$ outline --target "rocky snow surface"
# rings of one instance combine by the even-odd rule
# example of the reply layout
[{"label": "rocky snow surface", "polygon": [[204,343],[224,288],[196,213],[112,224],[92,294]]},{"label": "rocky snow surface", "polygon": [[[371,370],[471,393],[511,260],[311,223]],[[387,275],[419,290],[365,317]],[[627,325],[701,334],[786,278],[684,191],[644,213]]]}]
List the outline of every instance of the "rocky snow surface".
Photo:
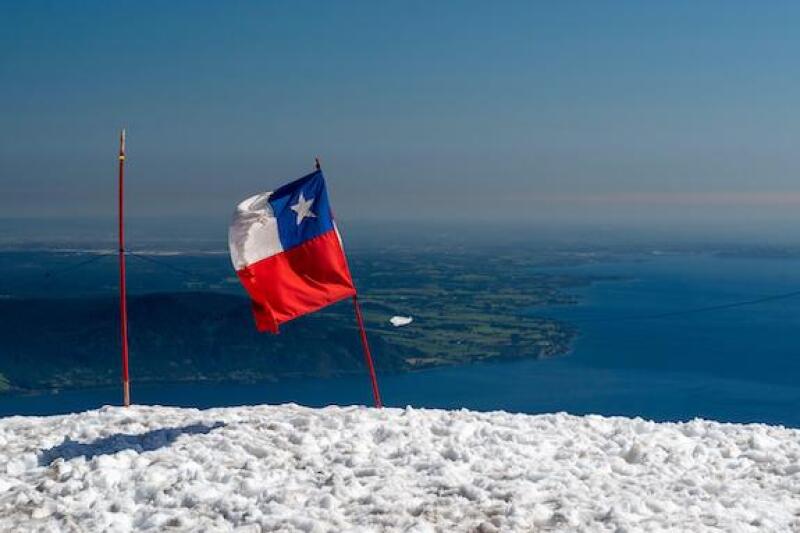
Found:
[{"label": "rocky snow surface", "polygon": [[161,407],[104,408],[72,415],[48,417],[12,417],[0,419],[0,531],[8,531],[382,531],[738,531],[800,531],[800,431],[764,425],[736,425],[697,420],[686,423],[657,423],[636,419],[558,414],[534,416],[493,412],[328,407],[321,409],[284,405],[201,410]]}]

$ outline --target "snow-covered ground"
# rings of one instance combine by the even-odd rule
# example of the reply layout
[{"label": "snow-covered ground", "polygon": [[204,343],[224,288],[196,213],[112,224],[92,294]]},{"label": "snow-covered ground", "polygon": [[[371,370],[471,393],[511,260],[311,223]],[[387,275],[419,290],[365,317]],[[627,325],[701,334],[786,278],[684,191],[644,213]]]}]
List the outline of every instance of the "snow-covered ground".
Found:
[{"label": "snow-covered ground", "polygon": [[800,531],[800,431],[763,425],[736,425],[702,421],[677,424],[660,424],[637,419],[571,416],[562,414],[536,416],[439,410],[344,408],[313,409],[290,405],[203,410],[156,407],[111,408],[58,417],[13,417],[0,420],[0,530],[5,531],[344,531],[661,531]]}]

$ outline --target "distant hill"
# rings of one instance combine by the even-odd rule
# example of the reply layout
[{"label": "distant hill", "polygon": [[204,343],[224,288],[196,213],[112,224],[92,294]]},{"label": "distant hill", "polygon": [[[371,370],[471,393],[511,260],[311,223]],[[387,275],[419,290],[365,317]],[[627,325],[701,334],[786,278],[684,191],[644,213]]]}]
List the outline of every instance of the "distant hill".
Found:
[{"label": "distant hill", "polygon": [[[130,355],[132,379],[137,382],[175,381],[252,381],[304,375],[322,376],[363,372],[363,357],[349,305],[334,306],[332,312],[307,316],[284,325],[280,335],[259,334],[254,328],[248,300],[239,296],[209,292],[182,292],[139,295],[129,298]],[[0,300],[0,384],[7,380],[7,388],[25,390],[109,385],[118,381],[120,372],[118,302],[115,297],[64,298]],[[405,360],[419,355],[414,350],[386,342],[380,335],[372,334],[370,340],[377,365],[381,372],[402,370],[406,366]]]}]

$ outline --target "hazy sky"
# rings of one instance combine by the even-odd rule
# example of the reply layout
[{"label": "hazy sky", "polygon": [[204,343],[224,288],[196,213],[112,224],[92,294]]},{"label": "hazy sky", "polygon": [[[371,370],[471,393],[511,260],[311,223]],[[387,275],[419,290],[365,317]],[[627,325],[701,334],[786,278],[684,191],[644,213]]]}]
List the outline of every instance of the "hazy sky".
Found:
[{"label": "hazy sky", "polygon": [[0,216],[91,215],[114,212],[117,129],[125,124],[129,132],[129,212],[133,215],[195,215],[227,218],[239,199],[309,171],[315,154],[321,155],[338,216],[351,219],[448,219],[627,218],[631,221],[727,219],[757,223],[776,217],[791,221],[800,206],[800,2],[405,2],[211,2],[1,1],[0,6]]}]

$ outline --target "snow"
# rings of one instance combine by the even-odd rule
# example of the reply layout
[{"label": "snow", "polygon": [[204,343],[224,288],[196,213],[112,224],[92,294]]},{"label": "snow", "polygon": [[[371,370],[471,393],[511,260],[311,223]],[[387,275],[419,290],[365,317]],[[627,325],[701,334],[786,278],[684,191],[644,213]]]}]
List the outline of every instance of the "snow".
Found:
[{"label": "snow", "polygon": [[612,531],[800,531],[800,431],[781,427],[727,424],[698,420],[685,423],[657,423],[636,419],[558,414],[533,416],[508,413],[350,407],[308,408],[286,405],[201,410],[160,407],[104,408],[83,413],[51,417],[13,417],[0,419],[0,530],[5,531],[353,531]]},{"label": "snow", "polygon": [[391,324],[396,327],[400,327],[408,325],[412,323],[414,317],[408,316],[393,316],[390,320]]}]

